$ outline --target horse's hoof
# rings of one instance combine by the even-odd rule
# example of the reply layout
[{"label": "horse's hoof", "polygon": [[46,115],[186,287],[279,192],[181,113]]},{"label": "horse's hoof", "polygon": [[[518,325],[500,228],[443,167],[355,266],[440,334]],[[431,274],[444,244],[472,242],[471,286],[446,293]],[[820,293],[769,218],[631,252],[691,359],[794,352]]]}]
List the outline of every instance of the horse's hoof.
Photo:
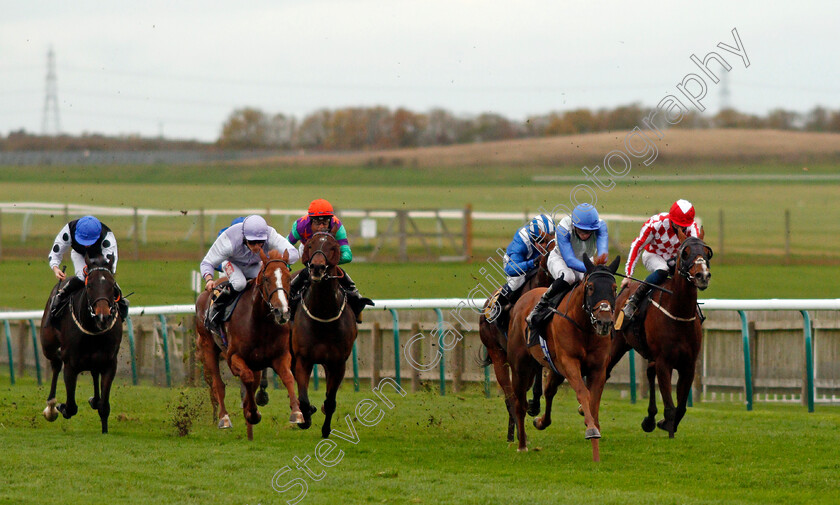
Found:
[{"label": "horse's hoof", "polygon": [[45,419],[49,422],[53,422],[58,418],[59,413],[55,406],[56,402],[55,398],[48,401],[48,402],[43,412]]},{"label": "horse's hoof", "polygon": [[300,411],[294,411],[296,412],[292,412],[290,418],[289,422],[292,423],[300,424],[304,422],[304,417],[302,412]]},{"label": "horse's hoof", "polygon": [[580,416],[585,416],[584,409],[583,411],[582,405],[579,404],[578,408],[578,412]]},{"label": "horse's hoof", "polygon": [[256,425],[260,423],[261,419],[261,414],[257,411],[256,411],[248,415],[248,413],[245,414],[245,418],[248,423],[252,425]]},{"label": "horse's hoof", "polygon": [[90,397],[88,401],[89,404],[93,410],[98,410],[99,406],[99,401],[94,397]]},{"label": "horse's hoof", "polygon": [[305,430],[310,428],[311,426],[311,420],[307,421],[306,420],[303,422],[298,424],[297,426],[301,429]]},{"label": "horse's hoof", "polygon": [[516,450],[519,452],[528,452],[528,448],[526,447],[520,447]]},{"label": "horse's hoof", "polygon": [[593,427],[591,428],[587,428],[585,431],[585,439],[589,440],[590,439],[597,439],[601,438],[601,434],[597,427]]},{"label": "horse's hoof", "polygon": [[539,415],[541,410],[540,401],[530,400],[528,404],[527,414],[532,417],[535,417]]},{"label": "horse's hoof", "polygon": [[256,404],[259,406],[266,406],[269,402],[269,397],[267,391],[261,389],[256,393],[255,398]]},{"label": "horse's hoof", "polygon": [[543,424],[544,422],[544,417],[538,417],[533,420],[533,424],[536,429],[539,430],[543,430],[547,428],[549,424]]},{"label": "horse's hoof", "polygon": [[308,409],[309,410],[309,414],[310,416],[315,413],[317,412],[317,408],[312,405],[310,405]]},{"label": "horse's hoof", "polygon": [[655,419],[652,417],[645,417],[641,423],[641,427],[644,431],[649,433],[653,431],[656,426]]},{"label": "horse's hoof", "polygon": [[219,429],[228,429],[232,427],[232,423],[229,417],[229,415],[226,415],[219,419],[218,426]]},{"label": "horse's hoof", "polygon": [[329,438],[330,432],[331,434],[331,429],[328,429],[322,428],[322,438],[325,439]]},{"label": "horse's hoof", "polygon": [[514,437],[512,436],[508,436],[507,438],[507,442],[510,443],[514,442]]}]

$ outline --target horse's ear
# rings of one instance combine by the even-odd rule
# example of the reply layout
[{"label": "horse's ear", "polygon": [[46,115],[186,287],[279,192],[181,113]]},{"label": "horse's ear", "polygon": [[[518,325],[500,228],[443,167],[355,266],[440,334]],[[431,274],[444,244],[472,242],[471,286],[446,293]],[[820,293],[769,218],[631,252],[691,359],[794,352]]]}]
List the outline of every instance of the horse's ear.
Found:
[{"label": "horse's ear", "polygon": [[620,262],[620,255],[617,255],[613,261],[608,267],[609,270],[614,274],[616,273]]},{"label": "horse's ear", "polygon": [[303,247],[303,251],[301,255],[301,263],[304,265],[308,265],[311,258],[310,246],[306,245]]},{"label": "horse's ear", "polygon": [[704,227],[702,226],[701,225],[700,230],[698,236],[698,237],[700,240],[704,240],[705,234]]},{"label": "horse's ear", "polygon": [[260,248],[259,251],[259,255],[263,264],[263,265],[267,264],[269,260],[267,256],[262,248]]},{"label": "horse's ear", "polygon": [[584,253],[582,259],[585,266],[587,272],[591,271],[593,267],[593,264],[589,257],[586,253]]},{"label": "horse's ear", "polygon": [[113,267],[115,259],[115,258],[114,254],[108,254],[106,257],[108,261],[109,270],[113,271]]},{"label": "horse's ear", "polygon": [[681,228],[677,227],[676,230],[677,236],[679,240],[680,244],[681,243],[685,241],[687,237],[685,233],[683,232]]},{"label": "horse's ear", "polygon": [[710,260],[713,256],[713,252],[711,248],[707,246],[704,248],[706,248],[708,255],[708,260]]},{"label": "horse's ear", "polygon": [[282,262],[288,263],[289,255],[289,254],[288,250],[284,250],[283,255],[282,253],[281,259],[284,261]]},{"label": "horse's ear", "polygon": [[91,258],[89,256],[87,252],[85,252],[84,259],[86,265],[89,266],[90,266],[91,262]]}]

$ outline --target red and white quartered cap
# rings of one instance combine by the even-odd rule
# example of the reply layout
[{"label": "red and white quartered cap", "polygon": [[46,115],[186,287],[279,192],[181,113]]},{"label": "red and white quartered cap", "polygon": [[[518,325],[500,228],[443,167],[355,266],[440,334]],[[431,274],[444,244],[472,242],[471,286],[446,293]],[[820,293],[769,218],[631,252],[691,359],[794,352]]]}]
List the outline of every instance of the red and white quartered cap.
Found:
[{"label": "red and white quartered cap", "polygon": [[669,213],[669,218],[676,226],[687,227],[693,224],[695,216],[695,210],[693,206],[689,201],[682,199],[675,201],[671,207]]}]

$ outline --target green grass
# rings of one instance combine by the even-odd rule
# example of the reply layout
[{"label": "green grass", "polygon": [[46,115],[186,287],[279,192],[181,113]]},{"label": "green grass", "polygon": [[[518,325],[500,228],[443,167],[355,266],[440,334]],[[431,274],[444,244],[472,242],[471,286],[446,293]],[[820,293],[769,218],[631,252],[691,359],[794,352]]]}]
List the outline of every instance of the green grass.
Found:
[{"label": "green grass", "polygon": [[[364,295],[374,298],[466,298],[471,290],[479,284],[489,289],[491,283],[479,275],[479,270],[487,265],[483,261],[472,264],[456,263],[391,263],[381,264],[361,263],[348,265],[347,268]],[[840,298],[840,268],[815,265],[718,265],[713,262],[711,287],[700,294],[702,298]],[[198,269],[198,261],[142,261],[120,260],[117,278],[125,293],[135,292],[129,299],[134,306],[194,303],[194,299],[190,287],[190,271]],[[0,307],[11,309],[43,309],[47,296],[56,280],[44,261],[8,260],[1,263],[6,281],[16,289],[0,290]],[[637,275],[644,276],[644,268],[640,266]]]},{"label": "green grass", "polygon": [[[391,397],[395,405],[374,428],[354,423],[359,440],[356,446],[332,435],[344,458],[332,468],[324,468],[312,458],[308,466],[324,476],[315,482],[296,469],[292,458],[312,456],[320,439],[321,413],[316,414],[312,430],[302,431],[287,424],[288,406],[275,391],[251,442],[246,441],[241,411],[233,408],[234,429],[220,433],[212,420],[204,389],[168,389],[120,384],[113,391],[110,435],[99,435],[99,417],[83,402],[76,418],[47,423],[40,414],[47,391],[25,380],[11,387],[5,377],[0,378],[0,436],[4,453],[0,503],[39,504],[49,495],[67,503],[93,503],[107,497],[107,503],[283,503],[296,493],[281,495],[270,487],[274,474],[287,465],[293,470],[278,481],[280,485],[296,477],[306,478],[308,491],[302,503],[504,503],[697,504],[836,503],[836,491],[840,485],[840,465],[835,456],[840,434],[836,407],[820,407],[811,415],[802,406],[758,404],[752,413],[734,403],[700,403],[690,409],[675,439],[669,440],[664,432],[644,433],[638,427],[647,407],[621,399],[615,391],[606,392],[601,409],[601,463],[593,463],[573,392],[565,385],[556,399],[553,425],[539,433],[527,422],[530,452],[520,453],[504,440],[505,415],[500,397],[486,399],[476,390],[439,397],[433,384],[430,391]],[[337,418],[344,418],[361,399],[377,399],[364,384],[359,394],[344,386],[339,395]],[[173,419],[178,411],[188,413],[192,424],[189,436],[179,437]],[[81,379],[77,395],[84,400],[90,392],[89,380]],[[320,405],[324,390],[313,393],[313,401]],[[334,423],[334,428],[347,431],[343,419]],[[229,403],[235,405],[235,385]]]}]

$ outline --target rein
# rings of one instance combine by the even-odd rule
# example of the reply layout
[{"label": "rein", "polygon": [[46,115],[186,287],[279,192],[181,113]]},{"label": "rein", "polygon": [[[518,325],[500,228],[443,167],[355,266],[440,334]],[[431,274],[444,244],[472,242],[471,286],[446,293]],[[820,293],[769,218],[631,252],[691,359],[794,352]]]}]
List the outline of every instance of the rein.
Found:
[{"label": "rein", "polygon": [[[271,304],[270,300],[274,293],[280,291],[286,293],[288,300],[288,294],[283,287],[278,287],[273,290],[269,292],[267,296],[265,294],[262,288],[258,289],[262,298],[266,303],[270,309],[275,309]],[[264,273],[268,265],[273,262],[279,262],[286,263],[281,259],[271,259],[264,265],[261,274],[264,283],[266,278]]]},{"label": "rein", "polygon": [[69,309],[72,319],[75,324],[77,328],[85,334],[93,336],[102,334],[107,332],[111,330],[115,325],[117,319],[116,317],[112,317],[110,325],[106,328],[98,332],[92,332],[84,328],[80,321],[78,319],[73,308],[71,303]]}]

